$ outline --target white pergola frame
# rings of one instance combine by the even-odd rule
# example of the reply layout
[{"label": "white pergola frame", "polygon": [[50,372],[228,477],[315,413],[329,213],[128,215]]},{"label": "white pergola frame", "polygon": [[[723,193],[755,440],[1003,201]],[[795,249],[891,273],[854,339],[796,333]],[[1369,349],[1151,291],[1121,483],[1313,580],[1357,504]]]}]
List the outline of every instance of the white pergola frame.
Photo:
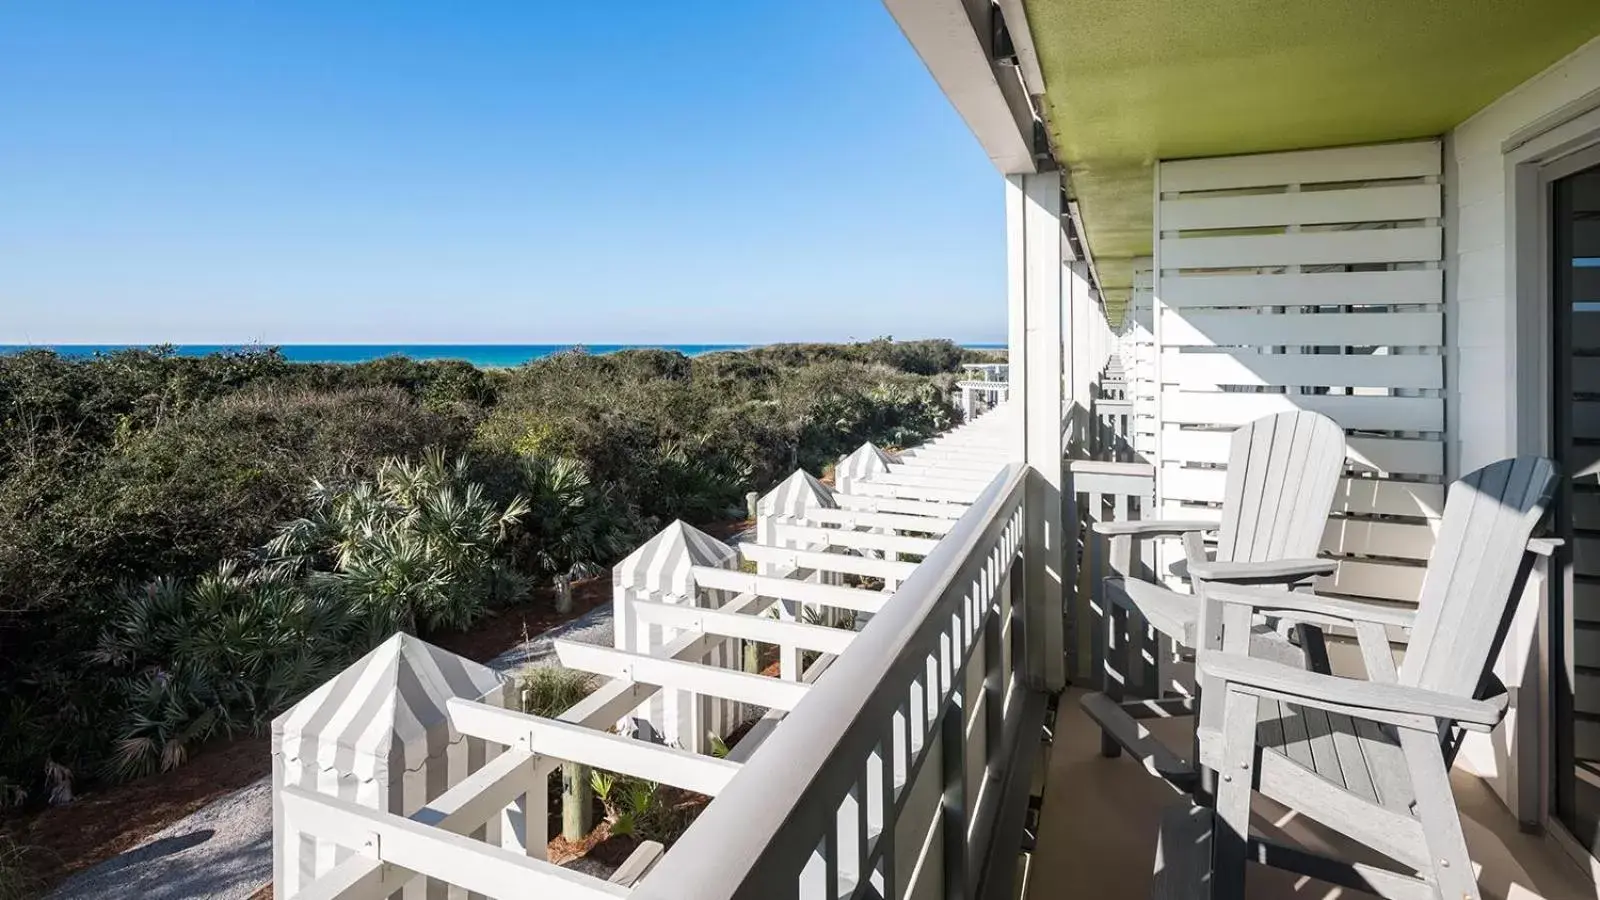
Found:
[{"label": "white pergola frame", "polygon": [[[908,461],[850,481],[849,492],[833,492],[800,510],[771,515],[763,531],[774,543],[739,543],[738,562],[755,565],[763,574],[751,574],[736,566],[687,564],[672,578],[687,578],[692,596],[705,591],[732,597],[717,607],[630,596],[629,621],[680,630],[674,638],[651,654],[557,639],[553,645],[561,665],[611,679],[557,719],[538,717],[462,697],[445,704],[453,729],[504,749],[408,819],[298,787],[283,787],[286,816],[304,832],[349,848],[358,854],[304,889],[299,896],[332,900],[376,900],[393,894],[421,875],[491,897],[626,897],[630,890],[545,862],[547,801],[545,780],[567,761],[642,778],[714,797],[740,772],[741,763],[609,733],[608,727],[664,689],[762,706],[770,711],[746,740],[758,744],[806,697],[816,676],[854,643],[855,631],[766,616],[769,609],[816,607],[874,615],[893,599],[892,587],[914,572],[918,563],[899,560],[899,554],[922,556],[932,551],[987,485],[982,473],[999,471],[1004,462],[1007,420],[1004,407],[957,429]],[[780,646],[783,674],[776,679],[706,664],[706,654],[732,637]],[[843,586],[842,578],[883,578],[891,590]],[[498,818],[501,846],[469,837]],[[802,649],[821,655],[805,672],[796,664]],[[751,748],[741,744],[738,758],[748,758]]]}]

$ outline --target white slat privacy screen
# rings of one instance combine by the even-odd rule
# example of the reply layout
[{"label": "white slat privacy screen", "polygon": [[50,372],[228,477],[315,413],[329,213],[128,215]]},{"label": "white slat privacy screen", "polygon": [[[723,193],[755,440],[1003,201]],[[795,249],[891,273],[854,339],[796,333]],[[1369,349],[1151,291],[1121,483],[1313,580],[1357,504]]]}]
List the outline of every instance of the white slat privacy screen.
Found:
[{"label": "white slat privacy screen", "polygon": [[1323,547],[1344,560],[1320,591],[1414,603],[1443,504],[1444,446],[1441,190],[1441,148],[1437,140],[1325,150],[1166,162],[1158,166],[1156,328],[1160,428],[1158,497],[1166,516],[1202,517],[1222,501],[1229,429],[1264,415],[1297,408],[1323,412],[1347,429],[1350,461]]},{"label": "white slat privacy screen", "polygon": [[1153,309],[1154,283],[1153,260],[1147,256],[1133,260],[1133,288],[1125,314],[1124,333],[1127,337],[1129,380],[1129,395],[1134,403],[1133,446],[1138,459],[1142,461],[1154,461],[1156,451],[1156,365],[1153,332]]}]

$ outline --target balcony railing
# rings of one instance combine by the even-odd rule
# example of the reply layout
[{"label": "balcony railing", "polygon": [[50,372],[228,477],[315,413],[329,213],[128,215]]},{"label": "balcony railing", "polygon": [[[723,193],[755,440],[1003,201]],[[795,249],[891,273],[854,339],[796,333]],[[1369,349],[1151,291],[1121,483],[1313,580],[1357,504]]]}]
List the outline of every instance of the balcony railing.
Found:
[{"label": "balcony railing", "polygon": [[637,898],[682,898],[686,884],[699,899],[851,897],[870,885],[870,896],[899,897],[912,879],[935,895],[974,896],[999,818],[1008,769],[1030,699],[1014,677],[1012,650],[1013,568],[1020,553],[1027,469],[1013,463],[1001,470],[945,536],[800,705],[634,893]]},{"label": "balcony railing", "polygon": [[[297,758],[275,760],[275,874],[282,897],[375,898],[444,888],[495,897],[786,898],[1009,895],[1020,852],[1029,849],[1023,825],[1048,698],[1028,686],[1039,644],[1027,640],[1029,601],[1021,587],[1033,469],[1011,461],[1011,412],[1004,406],[896,458],[868,445],[840,462],[832,490],[800,472],[760,500],[756,540],[731,548],[678,522],[617,568],[616,647],[557,644],[561,662],[611,679],[555,721],[510,711],[505,691],[460,690],[473,680],[437,676],[455,663],[424,654],[415,658],[433,706],[404,712],[426,732],[421,750],[395,749],[410,771],[365,764],[326,735],[296,732]],[[545,861],[549,774],[568,761],[648,779],[713,797],[687,832],[658,859],[644,850],[609,883]],[[1151,502],[1151,467],[1114,460],[1124,424],[1080,409],[1067,416],[1080,460],[1064,461],[1070,522],[1077,526],[1077,583],[1067,590],[1067,654],[1074,670],[1087,675],[1098,657],[1098,575],[1105,555],[1088,530],[1094,521],[1135,516]],[[707,755],[706,732],[725,734],[753,705],[767,711],[725,760]],[[779,678],[740,671],[740,640],[779,645]],[[341,709],[325,709],[296,721],[337,721]],[[329,684],[379,684],[349,672]],[[333,706],[326,688],[305,701]]]}]

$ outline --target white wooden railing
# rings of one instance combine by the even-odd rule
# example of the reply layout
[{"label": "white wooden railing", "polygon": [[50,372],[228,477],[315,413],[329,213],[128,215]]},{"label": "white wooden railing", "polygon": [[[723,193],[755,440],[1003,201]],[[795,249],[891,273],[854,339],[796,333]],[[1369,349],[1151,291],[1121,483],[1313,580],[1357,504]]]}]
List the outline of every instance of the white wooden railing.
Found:
[{"label": "white wooden railing", "polygon": [[1009,761],[1008,744],[1016,746],[1024,705],[1013,667],[1013,570],[1021,550],[1026,468],[1015,464],[1004,467],[816,685],[809,695],[635,891],[638,898],[831,898],[857,896],[973,896],[999,815]]}]

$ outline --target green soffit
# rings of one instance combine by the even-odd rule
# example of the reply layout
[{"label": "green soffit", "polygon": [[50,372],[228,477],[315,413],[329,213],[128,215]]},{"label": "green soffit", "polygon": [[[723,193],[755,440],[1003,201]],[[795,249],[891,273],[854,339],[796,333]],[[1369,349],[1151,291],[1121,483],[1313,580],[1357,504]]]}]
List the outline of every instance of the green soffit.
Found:
[{"label": "green soffit", "polygon": [[1057,154],[1068,167],[1109,306],[1131,286],[1131,258],[1151,253],[1154,160],[1346,145],[1439,135],[1600,33],[1600,0],[1023,0],[1046,85],[1046,110]]}]

